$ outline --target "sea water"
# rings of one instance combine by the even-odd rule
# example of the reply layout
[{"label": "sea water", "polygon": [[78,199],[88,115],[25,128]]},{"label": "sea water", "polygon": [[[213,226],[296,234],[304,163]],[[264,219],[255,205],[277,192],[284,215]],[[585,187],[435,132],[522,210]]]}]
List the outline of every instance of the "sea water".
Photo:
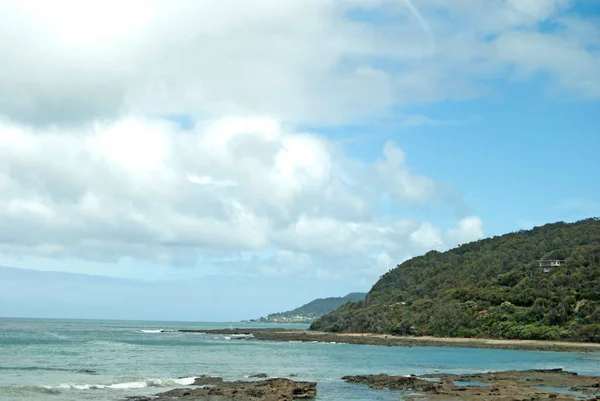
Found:
[{"label": "sea water", "polygon": [[[398,400],[400,396],[389,391],[374,391],[364,386],[344,383],[340,377],[347,375],[384,373],[398,375],[444,372],[455,373],[558,367],[583,374],[600,375],[600,353],[573,353],[433,347],[392,347],[327,343],[269,342],[236,339],[225,335],[167,332],[161,330],[193,329],[198,330],[238,327],[274,327],[270,325],[253,325],[241,323],[203,323],[22,319],[0,319],[0,401],[122,400],[127,396],[150,395],[191,384],[194,377],[201,375],[220,376],[228,380],[246,380],[249,375],[263,372],[272,377],[291,377],[296,380],[317,381],[318,400]],[[284,327],[306,328],[301,325]]]}]

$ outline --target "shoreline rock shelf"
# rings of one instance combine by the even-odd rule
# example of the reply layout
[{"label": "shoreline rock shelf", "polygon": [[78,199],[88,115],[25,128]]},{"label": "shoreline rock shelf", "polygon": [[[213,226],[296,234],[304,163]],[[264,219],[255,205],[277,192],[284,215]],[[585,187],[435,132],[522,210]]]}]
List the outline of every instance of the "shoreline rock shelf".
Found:
[{"label": "shoreline rock shelf", "polygon": [[[340,379],[351,384],[366,385],[375,390],[387,389],[400,392],[402,399],[410,401],[423,400],[512,401],[521,400],[525,401],[550,400],[561,401],[600,400],[600,376],[590,376],[580,375],[557,368],[462,374],[441,373],[403,376],[391,376],[386,374],[345,376]],[[224,381],[221,377],[199,376],[190,387],[171,390],[148,397],[146,396],[128,397],[128,401],[279,401],[310,400],[316,398],[317,382],[297,381],[286,378],[274,378],[252,381]]]},{"label": "shoreline rock shelf", "polygon": [[257,381],[236,381],[228,382],[219,377],[199,376],[192,385],[201,387],[176,389],[157,394],[151,397],[128,397],[128,401],[173,401],[177,400],[186,401],[266,401],[282,401],[305,400],[313,399],[316,395],[316,382],[296,381],[285,378],[276,378]]},{"label": "shoreline rock shelf", "polygon": [[558,401],[591,400],[600,399],[600,377],[590,376],[580,376],[575,373],[563,371],[562,369],[532,370],[496,372],[472,374],[434,374],[415,376],[390,376],[385,374],[371,375],[346,376],[341,379],[349,383],[368,385],[372,389],[387,389],[401,392],[405,400],[466,400],[475,401],[498,400],[541,400],[552,399]]},{"label": "shoreline rock shelf", "polygon": [[177,330],[181,333],[193,333],[214,334],[230,336],[237,336],[230,339],[235,340],[288,341],[335,343],[339,343],[363,345],[422,347],[432,346],[437,347],[456,347],[531,350],[565,352],[600,352],[600,343],[582,342],[578,343],[553,341],[529,340],[505,340],[481,338],[447,338],[400,336],[379,334],[359,333],[333,333],[296,329],[266,328],[235,328],[233,329],[193,330]]}]

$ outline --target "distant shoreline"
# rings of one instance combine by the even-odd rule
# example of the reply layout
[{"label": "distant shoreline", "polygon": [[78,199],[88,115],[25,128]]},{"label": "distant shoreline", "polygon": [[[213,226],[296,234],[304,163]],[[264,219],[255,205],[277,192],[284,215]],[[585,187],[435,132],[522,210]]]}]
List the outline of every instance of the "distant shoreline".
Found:
[{"label": "distant shoreline", "polygon": [[[600,343],[587,343],[551,341],[504,339],[470,338],[407,337],[380,334],[360,333],[332,333],[293,329],[265,328],[242,328],[236,329],[202,330],[207,333],[236,335],[243,334],[252,334],[255,340],[268,341],[292,341],[311,342],[356,344],[363,345],[423,347],[449,347],[484,348],[518,350],[528,350],[566,352],[600,352]],[[179,330],[179,332],[200,332],[197,330]]]}]

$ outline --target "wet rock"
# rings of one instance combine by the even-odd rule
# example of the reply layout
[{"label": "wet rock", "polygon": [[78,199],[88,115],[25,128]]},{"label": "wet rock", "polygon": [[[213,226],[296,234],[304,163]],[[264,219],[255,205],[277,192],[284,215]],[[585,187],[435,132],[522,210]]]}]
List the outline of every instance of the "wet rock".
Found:
[{"label": "wet rock", "polygon": [[[561,401],[581,400],[582,393],[590,399],[600,396],[600,389],[595,385],[599,383],[599,377],[587,376],[580,376],[571,372],[566,372],[561,369],[533,369],[522,371],[511,371],[461,375],[455,374],[439,374],[415,376],[390,376],[383,374],[377,375],[348,376],[341,378],[350,383],[364,384],[375,389],[381,389],[385,388],[402,392],[405,400],[422,399],[422,395],[415,395],[415,393],[425,394],[428,400],[469,400],[476,401],[499,400],[545,400],[550,399]],[[557,388],[557,391],[543,390],[539,387]],[[436,383],[428,380],[438,380]]]},{"label": "wet rock", "polygon": [[[207,385],[208,379],[216,379],[211,381],[211,387],[177,389],[158,394],[153,398],[142,399],[130,398],[131,401],[172,401],[176,400],[189,401],[272,401],[281,401],[304,400],[311,399],[316,396],[316,382],[302,382],[284,378],[280,378],[257,381],[240,381],[230,382],[224,381],[220,378],[212,378],[204,376],[198,382],[202,385]],[[221,379],[220,383],[217,379]]]},{"label": "wet rock", "polygon": [[250,374],[249,378],[266,378],[269,376],[265,373],[259,373],[251,375]]},{"label": "wet rock", "polygon": [[193,385],[196,386],[209,386],[222,384],[224,382],[223,378],[203,375],[202,376],[196,377],[194,382]]},{"label": "wet rock", "polygon": [[386,374],[380,374],[378,375],[370,375],[346,376],[341,378],[347,382],[352,383],[366,384],[370,387],[376,389],[382,389],[387,388],[393,390],[413,391],[436,392],[443,386],[440,383],[432,382],[412,376],[390,376]]}]

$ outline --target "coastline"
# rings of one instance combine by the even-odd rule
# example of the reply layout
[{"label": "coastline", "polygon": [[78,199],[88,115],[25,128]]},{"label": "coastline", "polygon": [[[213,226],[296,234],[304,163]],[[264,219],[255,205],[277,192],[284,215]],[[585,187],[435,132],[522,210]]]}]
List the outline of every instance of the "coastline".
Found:
[{"label": "coastline", "polygon": [[[331,333],[306,330],[273,328],[260,328],[254,329],[247,328],[243,329],[207,330],[201,332],[228,335],[253,335],[253,340],[266,341],[291,341],[352,344],[365,345],[390,346],[425,347],[486,348],[516,350],[526,350],[568,352],[600,352],[600,343],[587,343],[552,341],[504,339],[470,338],[451,338],[398,336],[382,334],[360,333]],[[196,330],[179,330],[179,332],[200,332]]]}]

